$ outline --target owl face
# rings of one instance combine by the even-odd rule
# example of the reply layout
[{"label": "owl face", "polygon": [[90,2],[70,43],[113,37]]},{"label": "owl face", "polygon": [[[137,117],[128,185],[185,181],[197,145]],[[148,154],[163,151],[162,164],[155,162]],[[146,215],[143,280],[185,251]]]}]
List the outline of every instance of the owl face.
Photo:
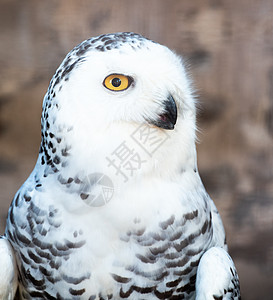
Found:
[{"label": "owl face", "polygon": [[[168,140],[152,158],[147,165],[148,172],[157,166],[159,161],[169,158],[162,170],[178,168],[177,166],[188,164],[195,165],[195,108],[190,83],[187,77],[181,58],[166,47],[153,42],[136,34],[126,33],[117,33],[90,39],[75,47],[66,57],[52,78],[48,91],[44,99],[42,121],[42,149],[47,155],[47,161],[53,160],[57,153],[62,153],[68,149],[66,170],[68,165],[79,170],[86,170],[86,161],[90,162],[90,170],[97,164],[97,169],[101,170],[109,151],[126,141],[131,140],[130,136],[139,126],[155,129],[155,140],[164,140],[168,132]],[[180,152],[179,156],[171,155]]]},{"label": "owl face", "polygon": [[[57,96],[59,111],[59,118],[69,120],[73,123],[83,123],[87,126],[97,126],[101,128],[116,122],[121,122],[133,124],[145,124],[167,130],[174,129],[186,101],[188,107],[194,105],[190,95],[190,88],[181,59],[166,47],[145,39],[142,40],[142,46],[133,47],[135,38],[130,42],[123,42],[119,47],[103,51],[91,49],[74,59],[74,65]],[[66,61],[70,59],[69,55],[60,67],[64,68]]]}]

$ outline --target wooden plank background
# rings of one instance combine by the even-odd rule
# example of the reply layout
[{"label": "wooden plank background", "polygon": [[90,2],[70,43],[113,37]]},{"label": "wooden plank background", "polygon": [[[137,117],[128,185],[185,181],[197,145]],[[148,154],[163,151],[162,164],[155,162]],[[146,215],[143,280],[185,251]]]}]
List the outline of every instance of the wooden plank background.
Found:
[{"label": "wooden plank background", "polygon": [[8,207],[16,191],[25,180],[35,164],[40,142],[40,123],[41,103],[51,77],[67,52],[78,43],[91,36],[115,31],[135,31],[166,45],[185,57],[199,96],[199,137],[198,152],[199,170],[209,193],[213,198],[224,220],[231,252],[239,272],[244,299],[272,299],[273,293],[273,77],[273,0],[197,0],[193,1],[165,0],[114,0],[71,1],[67,0],[37,1],[0,0],[0,215],[1,233],[3,233]]}]

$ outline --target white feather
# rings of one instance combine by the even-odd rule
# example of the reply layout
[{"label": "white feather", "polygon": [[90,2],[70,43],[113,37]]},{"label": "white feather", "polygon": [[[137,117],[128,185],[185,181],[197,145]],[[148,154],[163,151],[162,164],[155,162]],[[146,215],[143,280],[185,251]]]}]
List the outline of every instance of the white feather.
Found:
[{"label": "white feather", "polygon": [[227,252],[223,248],[217,247],[213,247],[205,252],[200,261],[197,272],[196,289],[196,300],[234,299],[238,299],[239,294],[235,295],[234,287],[233,282],[238,283],[238,278],[236,270],[233,262],[231,258]]},{"label": "white feather", "polygon": [[13,250],[8,240],[1,236],[0,241],[0,299],[7,300],[13,300],[17,289],[18,282],[17,281],[17,268],[14,255]]}]

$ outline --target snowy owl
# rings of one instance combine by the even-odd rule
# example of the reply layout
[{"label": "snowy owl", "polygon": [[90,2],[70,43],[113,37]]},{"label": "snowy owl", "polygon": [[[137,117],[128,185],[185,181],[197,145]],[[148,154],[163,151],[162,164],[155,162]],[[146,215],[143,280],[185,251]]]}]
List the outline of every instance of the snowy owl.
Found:
[{"label": "snowy owl", "polygon": [[54,75],[44,98],[42,117],[42,140],[37,163],[32,173],[16,194],[10,208],[4,237],[0,241],[2,253],[0,264],[0,294],[6,299],[12,299],[17,287],[20,299],[200,299],[240,299],[239,282],[236,270],[227,250],[222,222],[215,205],[206,192],[198,173],[195,143],[196,137],[195,102],[190,81],[181,58],[166,47],[134,33],[114,33],[91,38],[83,42],[70,51]]}]

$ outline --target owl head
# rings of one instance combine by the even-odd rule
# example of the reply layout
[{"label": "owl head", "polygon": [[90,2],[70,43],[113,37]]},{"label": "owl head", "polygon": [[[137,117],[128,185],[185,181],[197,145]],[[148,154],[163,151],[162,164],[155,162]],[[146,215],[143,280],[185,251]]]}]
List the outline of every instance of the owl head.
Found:
[{"label": "owl head", "polygon": [[68,156],[74,154],[75,164],[80,164],[81,157],[87,161],[99,153],[105,155],[114,148],[115,143],[120,143],[140,127],[155,131],[158,137],[168,136],[168,140],[154,158],[153,166],[161,159],[165,159],[176,156],[180,157],[182,164],[195,156],[195,103],[190,82],[181,58],[168,48],[134,33],[114,33],[92,38],[83,42],[70,51],[54,75],[44,99],[42,119],[42,141],[41,152],[45,153],[44,161],[50,161],[58,170],[58,166],[54,162],[55,153],[62,153]]}]

